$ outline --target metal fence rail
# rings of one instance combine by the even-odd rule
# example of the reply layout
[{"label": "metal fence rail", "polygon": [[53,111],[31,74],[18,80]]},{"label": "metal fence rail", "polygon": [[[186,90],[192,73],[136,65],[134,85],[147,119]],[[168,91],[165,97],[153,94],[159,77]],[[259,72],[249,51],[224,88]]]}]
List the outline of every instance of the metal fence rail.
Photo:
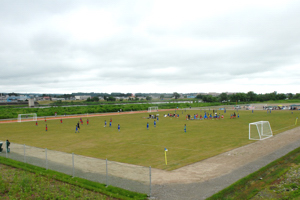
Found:
[{"label": "metal fence rail", "polygon": [[94,158],[78,155],[51,150],[13,143],[10,144],[10,152],[7,151],[5,142],[3,142],[3,151],[0,156],[41,167],[46,169],[50,169],[56,171],[75,177],[83,178],[92,181],[121,188],[132,191],[146,194],[151,197],[151,168],[133,165],[106,160]]}]

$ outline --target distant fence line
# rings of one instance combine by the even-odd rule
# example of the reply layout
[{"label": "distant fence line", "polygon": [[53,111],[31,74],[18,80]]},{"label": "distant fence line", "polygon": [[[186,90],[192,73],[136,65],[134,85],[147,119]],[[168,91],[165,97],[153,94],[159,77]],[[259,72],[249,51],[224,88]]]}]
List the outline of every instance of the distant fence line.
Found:
[{"label": "distant fence line", "polygon": [[7,151],[5,142],[3,142],[3,150],[0,156],[8,158],[33,165],[63,173],[73,177],[77,177],[100,183],[117,187],[132,191],[146,194],[151,197],[151,167],[146,167],[117,162],[89,157],[67,153],[46,149],[13,143],[10,144],[10,152]]}]

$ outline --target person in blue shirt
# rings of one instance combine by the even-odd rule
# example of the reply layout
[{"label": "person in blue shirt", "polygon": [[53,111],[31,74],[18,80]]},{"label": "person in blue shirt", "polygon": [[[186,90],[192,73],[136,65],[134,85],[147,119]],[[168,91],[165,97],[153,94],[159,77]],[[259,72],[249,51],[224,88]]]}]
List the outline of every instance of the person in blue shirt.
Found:
[{"label": "person in blue shirt", "polygon": [[112,121],[110,121],[109,126],[110,128],[112,125]]},{"label": "person in blue shirt", "polygon": [[149,128],[149,123],[147,121],[147,131]]},{"label": "person in blue shirt", "polygon": [[75,133],[79,133],[78,126],[76,125]]},{"label": "person in blue shirt", "polygon": [[154,119],[154,127],[156,127],[156,121]]},{"label": "person in blue shirt", "polygon": [[186,123],[184,126],[184,131],[186,134]]},{"label": "person in blue shirt", "polygon": [[118,123],[118,130],[120,133],[120,125]]},{"label": "person in blue shirt", "polygon": [[106,120],[105,119],[104,126],[105,128],[107,124]]}]

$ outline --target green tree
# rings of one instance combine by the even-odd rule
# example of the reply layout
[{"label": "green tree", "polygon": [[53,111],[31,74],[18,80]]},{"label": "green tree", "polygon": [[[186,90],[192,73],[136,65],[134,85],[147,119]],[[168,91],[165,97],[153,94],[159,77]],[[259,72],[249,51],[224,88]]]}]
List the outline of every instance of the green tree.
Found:
[{"label": "green tree", "polygon": [[146,100],[150,101],[152,98],[153,97],[148,96],[147,95]]},{"label": "green tree", "polygon": [[228,100],[228,96],[227,93],[221,93],[219,96],[220,101],[222,102],[223,101],[227,101]]},{"label": "green tree", "polygon": [[247,97],[248,101],[256,101],[257,99],[257,93],[256,95],[253,91],[249,91],[247,94]]},{"label": "green tree", "polygon": [[110,96],[105,100],[110,101],[116,101],[116,98],[112,96]]},{"label": "green tree", "polygon": [[178,99],[180,96],[181,95],[176,92],[174,92],[173,95],[174,98],[175,96],[175,99]]},{"label": "green tree", "polygon": [[99,102],[99,97],[96,97],[96,96],[92,98],[91,101],[98,102]]}]

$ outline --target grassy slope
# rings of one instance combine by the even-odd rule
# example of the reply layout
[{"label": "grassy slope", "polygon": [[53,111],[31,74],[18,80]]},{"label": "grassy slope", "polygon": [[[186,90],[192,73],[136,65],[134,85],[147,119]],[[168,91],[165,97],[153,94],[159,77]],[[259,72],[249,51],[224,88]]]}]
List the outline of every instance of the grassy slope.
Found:
[{"label": "grassy slope", "polygon": [[300,186],[299,188],[300,180],[300,147],[279,159],[275,161],[255,172],[238,181],[232,185],[223,190],[207,199],[210,200],[229,199],[233,200],[238,199],[236,200],[243,199],[300,199]]},{"label": "grassy slope", "polygon": [[[12,142],[71,153],[105,159],[145,166],[151,166],[157,168],[171,170],[184,166],[253,142],[248,140],[248,126],[250,122],[265,120],[270,121],[272,129],[275,134],[294,128],[295,117],[299,117],[300,112],[282,111],[272,111],[271,115],[264,111],[239,111],[240,119],[229,119],[230,114],[234,112],[227,110],[224,120],[192,120],[186,121],[184,116],[188,113],[192,115],[195,113],[204,114],[204,111],[199,111],[188,110],[186,111],[176,111],[180,114],[179,118],[161,117],[165,112],[160,112],[160,118],[156,128],[153,127],[153,119],[145,119],[148,114],[138,114],[96,117],[89,117],[90,125],[86,126],[86,117],[83,118],[84,122],[79,134],[75,134],[75,125],[80,119],[64,119],[62,125],[58,120],[47,120],[48,132],[45,132],[45,121],[39,121],[39,125],[36,127],[35,122],[0,124],[0,139],[5,140],[8,138]],[[113,128],[103,127],[105,119],[108,123],[111,116],[113,119]],[[164,165],[164,148],[169,148],[168,155],[168,165]],[[117,124],[121,124],[121,132],[117,132]],[[146,124],[148,121],[150,125],[150,129],[146,131]],[[187,126],[187,133],[185,134],[183,129],[185,123]]]},{"label": "grassy slope", "polygon": [[97,183],[76,177],[72,178],[71,176],[50,170],[46,170],[42,168],[5,158],[0,157],[0,193],[1,199],[122,199],[126,200],[133,199],[146,199],[147,195],[129,191],[111,186],[106,187],[104,184]]}]

